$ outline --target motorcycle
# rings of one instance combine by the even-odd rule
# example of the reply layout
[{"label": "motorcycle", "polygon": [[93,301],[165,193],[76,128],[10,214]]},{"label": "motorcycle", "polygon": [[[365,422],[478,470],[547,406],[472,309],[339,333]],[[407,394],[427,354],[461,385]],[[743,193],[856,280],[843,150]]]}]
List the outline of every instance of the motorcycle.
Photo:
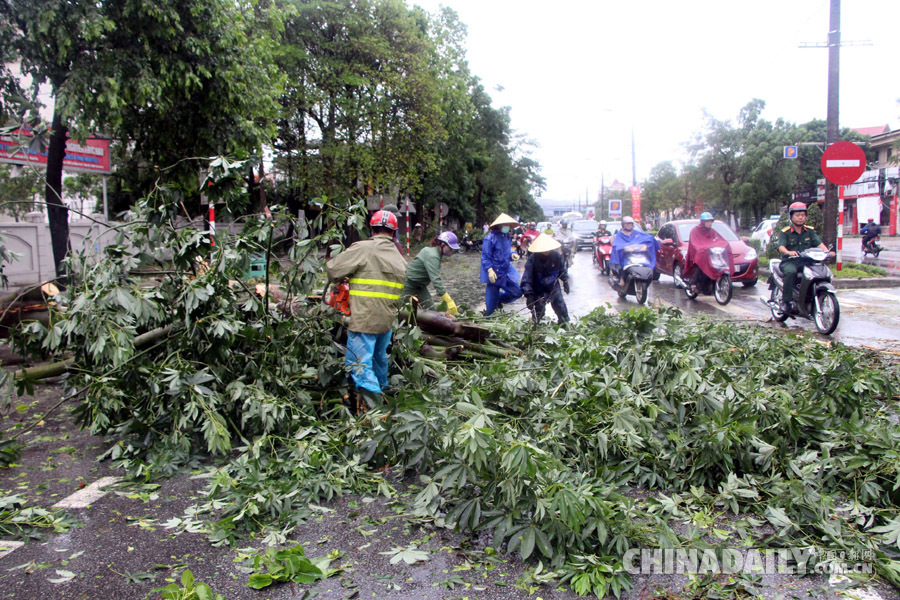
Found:
[{"label": "motorcycle", "polygon": [[818,331],[826,335],[831,334],[837,327],[840,316],[840,309],[834,286],[831,283],[832,273],[825,263],[830,253],[819,248],[811,248],[802,252],[800,256],[808,260],[809,264],[804,265],[798,276],[794,294],[797,311],[784,312],[782,308],[783,290],[783,273],[781,269],[781,260],[772,260],[770,264],[771,274],[768,281],[771,292],[769,300],[764,302],[770,309],[774,321],[782,322],[789,318],[799,317],[813,320]]},{"label": "motorcycle", "polygon": [[525,231],[517,236],[514,245],[515,252],[522,257],[526,257],[531,243],[536,239],[540,232],[532,231]]},{"label": "motorcycle", "polygon": [[624,299],[628,295],[634,295],[639,304],[644,304],[647,299],[650,284],[653,278],[653,273],[647,244],[634,244],[624,247],[623,252],[622,276],[625,285],[621,285],[619,273],[610,270],[608,281],[609,285],[618,293],[619,297]]},{"label": "motorcycle", "polygon": [[572,267],[576,241],[573,239],[561,242],[561,250],[563,257],[565,261],[566,268]]},{"label": "motorcycle", "polygon": [[880,240],[880,236],[876,235],[865,243],[863,247],[863,257],[869,254],[877,258],[883,249],[883,247],[878,243]]},{"label": "motorcycle", "polygon": [[610,264],[609,261],[612,250],[612,237],[607,235],[598,237],[594,246],[594,262],[599,265],[602,275],[609,275]]},{"label": "motorcycle", "polygon": [[[729,303],[733,294],[733,285],[731,275],[732,270],[728,262],[726,254],[730,249],[723,247],[712,247],[707,249],[710,259],[710,266],[715,270],[716,278],[709,277],[709,273],[705,273],[708,277],[703,277],[695,290],[677,274],[673,274],[676,286],[682,288],[689,299],[696,299],[700,293],[707,295],[712,294],[720,305],[725,305]],[[698,265],[693,268],[700,268]]]},{"label": "motorcycle", "polygon": [[468,232],[465,232],[462,237],[459,244],[461,252],[465,253],[469,251],[475,251],[480,252],[482,248],[483,239],[473,239]]}]

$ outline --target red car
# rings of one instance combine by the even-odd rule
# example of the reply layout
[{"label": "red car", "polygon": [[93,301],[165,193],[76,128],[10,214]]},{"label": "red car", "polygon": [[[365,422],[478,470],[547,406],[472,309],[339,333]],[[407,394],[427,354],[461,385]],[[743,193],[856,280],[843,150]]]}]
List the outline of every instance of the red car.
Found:
[{"label": "red car", "polygon": [[[657,235],[660,242],[660,247],[658,251],[655,270],[657,274],[661,273],[672,276],[675,272],[681,275],[687,253],[688,243],[691,230],[701,222],[697,219],[671,221],[661,227]],[[755,286],[758,279],[758,256],[756,251],[742,240],[727,224],[714,220],[713,227],[729,244],[733,254],[735,271],[733,281],[742,283],[746,287]],[[662,243],[667,239],[673,240],[671,244]]]}]

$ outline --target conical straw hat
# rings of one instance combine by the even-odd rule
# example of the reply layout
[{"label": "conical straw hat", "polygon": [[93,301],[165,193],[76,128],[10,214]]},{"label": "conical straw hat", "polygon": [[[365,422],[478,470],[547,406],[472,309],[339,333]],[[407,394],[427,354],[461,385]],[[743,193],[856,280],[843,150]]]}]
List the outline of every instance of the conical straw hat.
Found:
[{"label": "conical straw hat", "polygon": [[561,244],[548,234],[542,233],[528,246],[528,251],[533,253],[548,252],[560,248]]},{"label": "conical straw hat", "polygon": [[505,213],[501,213],[495,220],[491,225],[491,227],[508,224],[511,225],[518,225],[518,222],[516,220]]}]

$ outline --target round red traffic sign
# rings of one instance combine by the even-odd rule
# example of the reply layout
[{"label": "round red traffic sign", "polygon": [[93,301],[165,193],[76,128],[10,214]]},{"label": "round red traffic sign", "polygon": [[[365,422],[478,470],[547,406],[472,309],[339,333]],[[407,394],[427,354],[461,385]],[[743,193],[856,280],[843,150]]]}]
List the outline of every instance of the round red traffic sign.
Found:
[{"label": "round red traffic sign", "polygon": [[850,141],[839,141],[828,147],[823,154],[820,162],[823,175],[827,180],[836,185],[848,185],[856,182],[866,169],[866,159],[865,154],[861,147]]}]

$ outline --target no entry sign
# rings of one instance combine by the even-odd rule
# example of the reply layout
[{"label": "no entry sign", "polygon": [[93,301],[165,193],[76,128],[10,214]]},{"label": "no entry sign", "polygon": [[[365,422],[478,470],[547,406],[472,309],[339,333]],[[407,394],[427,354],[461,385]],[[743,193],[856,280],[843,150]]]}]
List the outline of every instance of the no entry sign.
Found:
[{"label": "no entry sign", "polygon": [[858,180],[866,168],[866,159],[864,151],[857,144],[847,141],[839,141],[828,147],[821,158],[821,166],[822,172],[826,179],[836,185],[849,185]]}]

